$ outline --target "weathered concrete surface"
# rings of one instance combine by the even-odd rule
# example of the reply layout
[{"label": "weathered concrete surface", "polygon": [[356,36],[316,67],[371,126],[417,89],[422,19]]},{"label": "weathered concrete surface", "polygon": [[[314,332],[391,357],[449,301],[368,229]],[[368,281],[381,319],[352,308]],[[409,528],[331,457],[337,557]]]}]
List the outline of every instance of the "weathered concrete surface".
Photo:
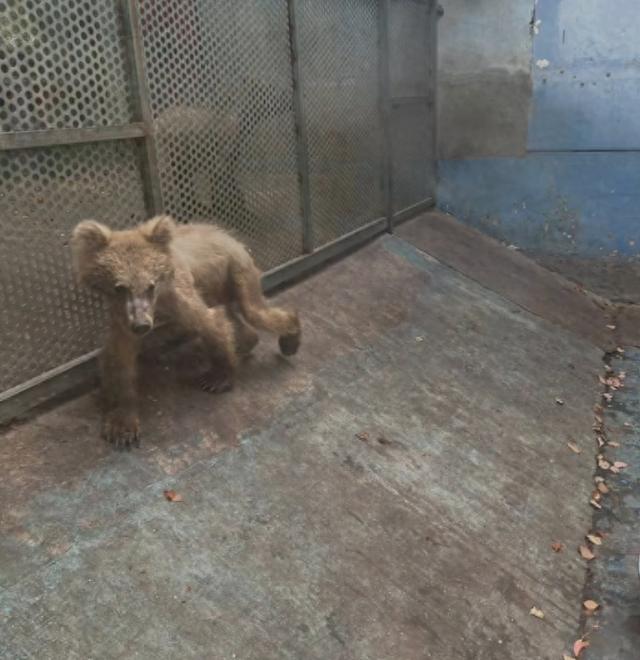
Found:
[{"label": "weathered concrete surface", "polygon": [[534,41],[533,66],[534,99],[530,125],[529,148],[537,150],[589,151],[606,150],[638,150],[640,146],[640,119],[636,110],[640,101],[640,76],[638,70],[640,43],[636,37],[640,30],[640,16],[636,0],[617,0],[614,13],[601,0],[537,0],[536,5],[536,20],[540,21]]},{"label": "weathered concrete surface", "polygon": [[397,234],[417,247],[429,253],[455,269],[531,312],[560,325],[607,351],[613,350],[617,346],[612,332],[606,326],[611,324],[616,314],[616,307],[604,299],[592,294],[561,277],[543,268],[516,250],[510,250],[491,238],[443,213],[433,212],[397,228]]},{"label": "weathered concrete surface", "polygon": [[[574,548],[590,525],[589,497],[593,462],[591,424],[602,352],[595,344],[518,306],[440,263],[400,238],[385,238],[285,293],[281,300],[301,307],[306,344],[297,359],[285,361],[268,341],[244,367],[236,391],[214,399],[191,388],[188,355],[146,367],[143,448],[129,453],[115,453],[97,439],[98,415],[93,396],[84,397],[7,432],[0,439],[0,646],[3,658],[124,658],[442,660],[557,659],[578,633],[585,567],[575,552],[552,553],[553,540]],[[169,487],[184,495],[183,503],[167,503],[161,492]],[[528,615],[532,605],[546,612],[544,622]],[[578,456],[566,447],[571,440],[584,450]]]},{"label": "weathered concrete surface", "polygon": [[619,346],[629,346],[640,347],[640,304],[620,305],[616,319],[616,340]]},{"label": "weathered concrete surface", "polygon": [[[620,260],[640,254],[640,114],[636,111],[640,100],[640,41],[636,38],[640,25],[637,0],[620,0],[613,5],[597,0],[443,0],[446,14],[440,25],[440,155],[438,201],[442,209],[494,236],[534,253],[555,257]],[[527,33],[527,14],[533,21],[533,42]]]},{"label": "weathered concrete surface", "polygon": [[594,292],[617,303],[640,303],[640,258],[636,257],[628,258],[612,257],[600,258],[584,258],[572,256],[556,256],[534,254],[530,256],[546,268],[552,270]]},{"label": "weathered concrete surface", "polygon": [[640,243],[640,156],[635,152],[553,152],[529,154],[526,158],[492,158],[442,161],[439,165],[438,203],[441,209],[501,240],[505,240],[533,253],[560,256],[579,256],[584,258],[627,257],[635,254]]},{"label": "weathered concrete surface", "polygon": [[610,462],[621,461],[629,465],[619,475],[599,471],[611,491],[602,501],[603,508],[594,515],[593,529],[604,535],[602,546],[595,548],[597,558],[591,564],[584,596],[594,600],[601,606],[595,617],[586,617],[584,625],[590,645],[584,660],[637,660],[640,647],[640,577],[639,570],[640,546],[640,435],[640,350],[626,350],[624,357],[613,360],[611,364],[616,372],[623,371],[627,374],[624,389],[614,393],[612,404],[606,408],[604,417],[607,439],[621,446],[606,448],[603,453]]},{"label": "weathered concrete surface", "polygon": [[525,154],[528,132],[528,116],[531,100],[531,78],[528,71],[506,71],[499,69],[491,69],[486,71],[443,75],[438,86],[440,98],[438,119],[439,137],[439,158],[458,159],[478,157],[518,156]]},{"label": "weathered concrete surface", "polygon": [[444,8],[444,16],[439,23],[438,110],[439,154],[442,159],[524,155],[526,150],[532,87],[530,70],[532,42],[530,32],[530,23],[533,12],[533,0],[446,0],[441,3]]}]

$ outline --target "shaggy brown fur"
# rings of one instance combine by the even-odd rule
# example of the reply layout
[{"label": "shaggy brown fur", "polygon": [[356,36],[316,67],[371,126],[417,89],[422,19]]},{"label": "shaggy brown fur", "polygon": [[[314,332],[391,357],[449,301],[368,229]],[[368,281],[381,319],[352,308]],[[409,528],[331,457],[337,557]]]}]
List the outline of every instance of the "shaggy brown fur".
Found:
[{"label": "shaggy brown fur", "polygon": [[296,353],[300,343],[301,330],[297,314],[267,305],[262,293],[259,271],[243,245],[227,233],[212,225],[196,224],[179,226],[168,216],[158,216],[133,229],[116,232],[94,221],[82,221],[74,230],[72,244],[74,268],[80,282],[102,294],[109,304],[109,333],[101,358],[102,384],[106,408],[103,435],[118,446],[128,446],[139,441],[139,425],[136,401],[136,367],[141,338],[160,320],[176,324],[185,334],[199,337],[208,351],[212,364],[201,385],[206,390],[219,393],[231,389],[238,353],[249,353],[258,341],[257,328],[279,335],[280,351],[287,356]]}]

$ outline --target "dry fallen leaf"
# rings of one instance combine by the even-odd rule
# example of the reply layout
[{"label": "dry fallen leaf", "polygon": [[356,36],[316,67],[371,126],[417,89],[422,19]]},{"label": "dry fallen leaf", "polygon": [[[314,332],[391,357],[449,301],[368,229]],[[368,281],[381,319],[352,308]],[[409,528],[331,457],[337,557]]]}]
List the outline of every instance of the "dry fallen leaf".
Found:
[{"label": "dry fallen leaf", "polygon": [[619,448],[620,446],[619,442],[611,441],[607,444],[611,447],[615,448]]},{"label": "dry fallen leaf", "polygon": [[593,544],[598,546],[602,544],[602,537],[597,533],[591,533],[586,535],[586,538]]},{"label": "dry fallen leaf", "polygon": [[603,413],[603,407],[599,404],[595,404],[593,410],[596,413]]},{"label": "dry fallen leaf", "polygon": [[590,499],[590,503],[594,508],[598,509],[602,509],[602,507],[599,503],[592,499],[591,501]]},{"label": "dry fallen leaf", "polygon": [[360,440],[366,443],[369,439],[369,435],[366,431],[362,431],[355,434],[355,437]]},{"label": "dry fallen leaf", "polygon": [[563,660],[577,660],[572,656],[568,656],[570,655],[563,654]]},{"label": "dry fallen leaf", "polygon": [[599,467],[604,470],[608,470],[611,468],[611,464],[607,461],[603,459],[599,459],[598,462]]},{"label": "dry fallen leaf", "polygon": [[632,424],[629,422],[625,422],[624,421],[623,426],[628,428],[632,428]]},{"label": "dry fallen leaf", "polygon": [[589,643],[581,638],[574,643],[573,648],[574,657],[578,658],[583,650],[589,647]]},{"label": "dry fallen leaf", "polygon": [[625,352],[623,348],[619,347],[617,347],[616,350],[619,354],[624,354]]},{"label": "dry fallen leaf", "polygon": [[551,547],[554,552],[558,553],[563,551],[565,547],[563,543],[557,542],[551,543]]},{"label": "dry fallen leaf", "polygon": [[594,479],[595,483],[600,483],[604,481],[604,478],[600,476],[595,476]]},{"label": "dry fallen leaf", "polygon": [[544,615],[543,611],[535,607],[532,607],[529,613],[533,616],[539,619],[544,619],[545,615]]},{"label": "dry fallen leaf", "polygon": [[173,490],[164,490],[163,492],[164,496],[168,501],[173,502],[181,502],[184,500],[183,499],[182,495]]},{"label": "dry fallen leaf", "polygon": [[579,552],[582,558],[588,561],[594,559],[595,557],[594,553],[593,553],[589,547],[585,545],[581,545],[579,548]]},{"label": "dry fallen leaf", "polygon": [[558,405],[564,405],[564,400],[560,398],[556,398],[555,400]]},{"label": "dry fallen leaf", "polygon": [[595,415],[595,419],[598,424],[603,424],[603,420],[604,421],[602,417],[598,415]]},{"label": "dry fallen leaf", "polygon": [[601,494],[597,488],[595,488],[591,495],[593,500],[597,501],[600,501],[601,499]]},{"label": "dry fallen leaf", "polygon": [[608,494],[610,491],[609,487],[607,486],[605,482],[599,482],[597,486],[598,491],[602,494]]},{"label": "dry fallen leaf", "polygon": [[416,336],[418,337],[415,337],[415,341],[419,343],[424,341],[424,337],[420,336]]},{"label": "dry fallen leaf", "polygon": [[605,393],[604,392],[603,397],[606,401],[610,403],[613,399],[613,395],[610,393]]},{"label": "dry fallen leaf", "polygon": [[584,608],[589,612],[593,612],[599,608],[599,604],[595,601],[591,600],[585,600],[583,604]]},{"label": "dry fallen leaf", "polygon": [[572,451],[577,454],[580,454],[582,450],[574,443],[569,442],[567,445],[571,450]]},{"label": "dry fallen leaf", "polygon": [[597,440],[598,448],[602,448],[605,444],[605,442],[602,436],[597,436]]},{"label": "dry fallen leaf", "polygon": [[616,329],[616,326],[612,324],[608,324],[607,326],[606,324],[606,328],[613,331],[614,330]]},{"label": "dry fallen leaf", "polygon": [[616,461],[614,464],[614,467],[619,470],[620,470],[624,469],[628,467],[628,464],[624,462],[620,461]]}]

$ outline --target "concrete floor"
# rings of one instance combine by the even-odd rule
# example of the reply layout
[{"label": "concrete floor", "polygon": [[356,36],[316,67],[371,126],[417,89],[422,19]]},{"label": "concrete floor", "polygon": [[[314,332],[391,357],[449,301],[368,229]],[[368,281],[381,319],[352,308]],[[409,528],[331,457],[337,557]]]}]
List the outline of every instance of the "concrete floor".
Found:
[{"label": "concrete floor", "polygon": [[594,515],[593,527],[605,537],[602,546],[596,549],[597,557],[591,564],[584,593],[600,604],[602,609],[598,616],[585,622],[591,644],[586,660],[637,660],[640,653],[640,577],[639,573],[640,535],[640,407],[640,350],[628,349],[623,356],[614,357],[610,362],[616,372],[626,372],[625,387],[614,394],[611,404],[606,407],[604,417],[607,439],[620,446],[607,448],[606,459],[624,461],[629,466],[617,475],[607,474],[600,469],[599,473],[605,480],[613,495],[602,500],[603,508]]},{"label": "concrete floor", "polygon": [[640,259],[631,257],[625,258],[620,256],[596,258],[581,258],[574,256],[564,256],[548,255],[532,253],[531,257],[543,266],[560,274],[574,282],[579,283],[584,287],[616,302],[636,304],[640,303]]},{"label": "concrete floor", "polygon": [[[98,439],[99,417],[94,393],[72,401],[0,435],[0,657],[13,659],[196,658],[219,660],[512,660],[561,658],[585,629],[580,607],[589,575],[576,549],[593,523],[589,502],[594,472],[593,406],[599,399],[603,352],[617,341],[607,326],[612,308],[519,255],[468,233],[450,220],[433,214],[415,220],[281,295],[281,302],[298,306],[304,321],[304,346],[296,359],[283,360],[268,337],[243,367],[236,390],[214,398],[194,388],[198,359],[185,351],[144,366],[143,448],[119,454]],[[162,490],[175,489],[185,501],[167,503]],[[543,621],[528,614],[533,605],[546,613]],[[562,542],[567,550],[554,554],[551,543]]]}]

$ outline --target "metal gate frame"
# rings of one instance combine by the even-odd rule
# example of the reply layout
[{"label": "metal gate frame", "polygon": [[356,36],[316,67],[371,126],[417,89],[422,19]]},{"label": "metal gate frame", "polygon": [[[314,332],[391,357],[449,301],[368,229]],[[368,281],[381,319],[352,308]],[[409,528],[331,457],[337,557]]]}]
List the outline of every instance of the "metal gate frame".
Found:
[{"label": "metal gate frame", "polygon": [[[301,278],[327,262],[356,249],[385,232],[392,233],[396,225],[434,207],[435,195],[394,213],[392,117],[395,108],[410,105],[427,107],[429,116],[427,128],[435,162],[437,129],[436,118],[437,20],[444,13],[437,0],[408,0],[425,6],[429,15],[427,40],[429,60],[425,94],[399,97],[392,97],[390,79],[390,53],[389,24],[390,0],[379,0],[378,25],[379,68],[378,75],[379,110],[382,128],[382,154],[384,215],[371,221],[319,248],[315,247],[311,208],[309,150],[305,106],[303,102],[299,59],[300,48],[297,18],[297,0],[287,0],[291,56],[290,61],[293,84],[293,109],[296,134],[296,153],[301,203],[302,235],[302,255],[268,271],[263,275],[263,288],[267,293]],[[119,0],[125,29],[124,39],[132,94],[134,121],[125,125],[78,128],[60,128],[0,134],[0,152],[132,139],[137,144],[145,205],[149,216],[162,212],[163,206],[155,132],[148,87],[139,11],[136,0]],[[53,403],[94,386],[97,382],[97,363],[98,349],[29,380],[0,394],[0,425],[9,422],[42,405]],[[435,180],[430,187],[435,191]]]}]

